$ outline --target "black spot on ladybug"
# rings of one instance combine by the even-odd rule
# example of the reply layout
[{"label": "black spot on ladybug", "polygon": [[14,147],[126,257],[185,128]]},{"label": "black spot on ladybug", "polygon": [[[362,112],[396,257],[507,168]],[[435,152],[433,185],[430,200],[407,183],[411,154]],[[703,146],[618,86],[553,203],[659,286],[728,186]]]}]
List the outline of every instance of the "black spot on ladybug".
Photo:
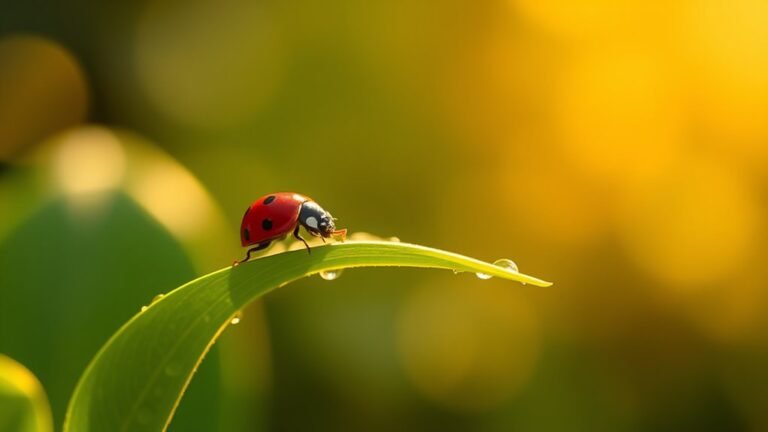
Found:
[{"label": "black spot on ladybug", "polygon": [[246,229],[244,229],[243,234],[244,238],[246,241],[250,241],[249,231],[246,227]]},{"label": "black spot on ladybug", "polygon": [[276,197],[273,195],[271,195],[266,198],[265,199],[263,202],[264,205],[267,205],[271,203],[275,200]]},{"label": "black spot on ladybug", "polygon": [[262,228],[267,231],[272,229],[273,225],[272,221],[269,219],[264,219],[262,222]]}]

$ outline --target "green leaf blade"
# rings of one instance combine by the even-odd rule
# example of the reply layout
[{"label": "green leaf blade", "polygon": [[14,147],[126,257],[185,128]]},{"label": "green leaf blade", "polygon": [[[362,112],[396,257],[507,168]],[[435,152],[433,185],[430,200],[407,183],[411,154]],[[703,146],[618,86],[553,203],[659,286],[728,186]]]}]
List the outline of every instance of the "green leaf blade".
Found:
[{"label": "green leaf blade", "polygon": [[416,245],[390,242],[349,242],[312,248],[312,254],[299,250],[263,257],[233,268],[226,268],[199,278],[173,291],[130,320],[103,347],[83,374],[70,402],[64,431],[150,431],[163,430],[167,427],[180,400],[196,369],[208,350],[238,311],[268,291],[297,279],[323,271],[364,266],[395,266],[448,269],[463,272],[483,273],[536,286],[550,286],[549,282],[460,255]]}]

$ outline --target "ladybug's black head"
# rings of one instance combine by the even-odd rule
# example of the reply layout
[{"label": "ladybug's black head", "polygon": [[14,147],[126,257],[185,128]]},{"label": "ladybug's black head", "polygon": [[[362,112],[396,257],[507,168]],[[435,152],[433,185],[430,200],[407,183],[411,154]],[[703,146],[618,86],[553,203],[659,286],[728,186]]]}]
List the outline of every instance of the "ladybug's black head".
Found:
[{"label": "ladybug's black head", "polygon": [[308,201],[302,204],[299,215],[299,221],[311,234],[329,238],[335,230],[335,225],[332,217],[330,213],[321,208],[318,204],[313,201]]}]

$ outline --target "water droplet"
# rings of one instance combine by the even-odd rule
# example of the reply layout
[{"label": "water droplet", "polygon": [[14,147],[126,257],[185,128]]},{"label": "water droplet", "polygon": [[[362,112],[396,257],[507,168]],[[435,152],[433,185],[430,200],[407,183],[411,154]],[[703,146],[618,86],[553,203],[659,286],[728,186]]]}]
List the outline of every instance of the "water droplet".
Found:
[{"label": "water droplet", "polygon": [[[518,272],[518,268],[515,262],[511,260],[507,259],[498,259],[493,264],[497,266],[511,271]],[[487,280],[492,278],[492,276],[488,274],[478,272],[476,275],[479,279]]]},{"label": "water droplet", "polygon": [[158,294],[152,299],[149,305],[145,305],[141,307],[141,312],[142,312],[146,311],[149,307],[150,306],[156,302],[161,299],[166,295],[164,294]]},{"label": "water droplet", "polygon": [[333,270],[321,271],[319,274],[321,278],[322,278],[326,280],[334,280],[338,278],[341,274],[342,273],[342,269],[335,269]]},{"label": "water droplet", "polygon": [[235,325],[240,323],[242,317],[242,313],[243,312],[239,311],[235,313],[235,315],[231,318],[230,323],[230,324]]},{"label": "water droplet", "polygon": [[518,272],[518,268],[517,264],[513,261],[508,259],[500,259],[496,261],[495,260],[494,265],[516,272]]},{"label": "water droplet", "polygon": [[393,236],[389,238],[389,241],[394,242],[399,242],[401,241],[400,238],[396,237],[397,236]]},{"label": "water droplet", "polygon": [[463,271],[456,269],[454,269],[452,270],[454,274],[459,275],[457,274],[463,273]]}]

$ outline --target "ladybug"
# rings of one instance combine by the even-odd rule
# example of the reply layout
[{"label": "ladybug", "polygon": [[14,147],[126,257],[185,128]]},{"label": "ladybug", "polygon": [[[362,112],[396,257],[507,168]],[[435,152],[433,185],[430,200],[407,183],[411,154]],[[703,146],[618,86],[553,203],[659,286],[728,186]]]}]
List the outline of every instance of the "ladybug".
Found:
[{"label": "ladybug", "polygon": [[299,232],[301,225],[312,235],[320,238],[325,242],[325,238],[340,236],[343,242],[346,236],[347,229],[336,229],[333,216],[310,198],[293,192],[282,192],[267,195],[260,198],[251,204],[246,210],[242,220],[240,229],[241,243],[243,247],[256,245],[247,251],[247,255],[243,260],[235,261],[234,266],[247,261],[251,253],[268,247],[272,241],[283,238],[292,231],[295,238],[302,241],[310,254],[311,249]]}]

